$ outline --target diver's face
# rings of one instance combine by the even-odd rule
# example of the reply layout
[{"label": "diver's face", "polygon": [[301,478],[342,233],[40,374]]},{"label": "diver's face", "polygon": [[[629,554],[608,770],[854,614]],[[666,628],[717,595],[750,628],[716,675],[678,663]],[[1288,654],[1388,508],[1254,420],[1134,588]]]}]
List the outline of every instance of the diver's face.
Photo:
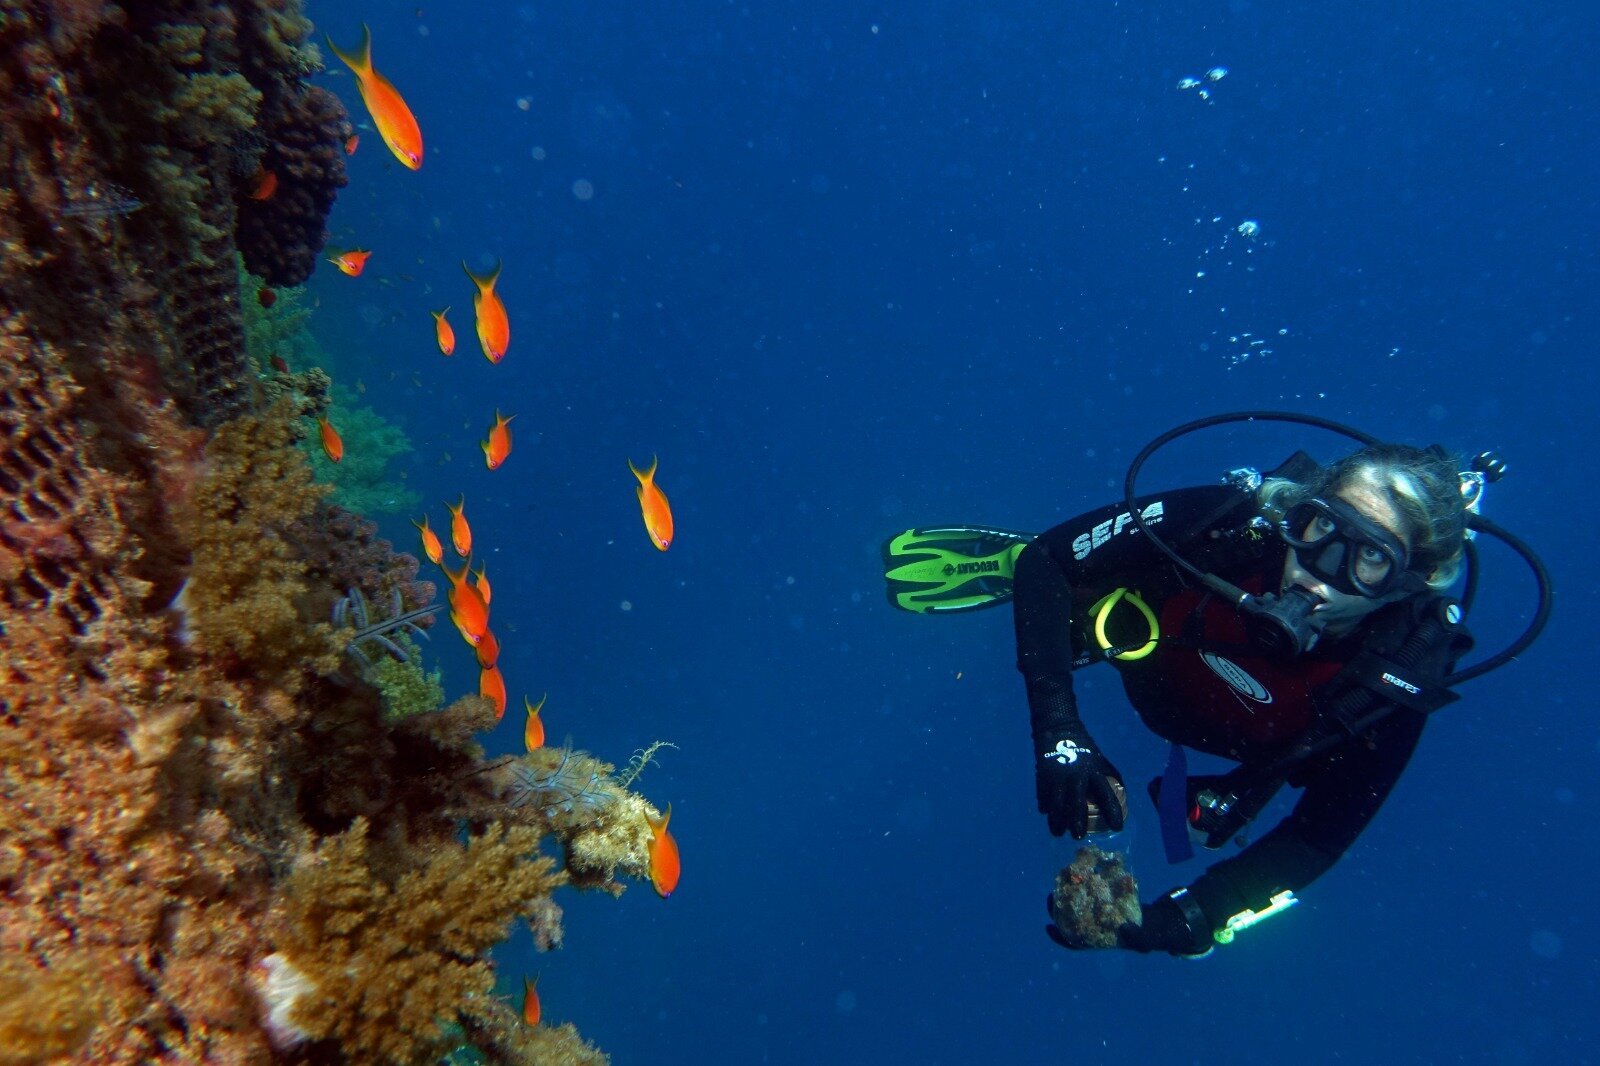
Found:
[{"label": "diver's face", "polygon": [[[1290,550],[1286,557],[1280,591],[1295,586],[1309,590],[1322,601],[1313,610],[1313,617],[1320,619],[1327,634],[1338,635],[1349,632],[1366,616],[1384,605],[1401,599],[1406,593],[1400,590],[1378,599],[1341,592],[1301,567],[1294,551]],[[1387,495],[1357,483],[1341,490],[1335,496],[1397,537],[1409,551],[1411,547],[1398,511]],[[1317,531],[1309,527],[1299,533],[1308,539]],[[1363,579],[1370,580],[1377,575],[1362,574]],[[1313,519],[1312,526],[1321,519]]]}]

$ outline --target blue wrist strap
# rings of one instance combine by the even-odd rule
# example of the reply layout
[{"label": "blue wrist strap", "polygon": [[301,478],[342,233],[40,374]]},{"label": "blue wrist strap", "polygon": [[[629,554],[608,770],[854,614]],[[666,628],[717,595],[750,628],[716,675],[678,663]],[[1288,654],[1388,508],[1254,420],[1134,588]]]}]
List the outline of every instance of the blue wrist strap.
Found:
[{"label": "blue wrist strap", "polygon": [[1158,804],[1158,814],[1163,845],[1168,862],[1173,864],[1189,860],[1195,855],[1188,827],[1188,779],[1185,748],[1177,743],[1172,743],[1168,761],[1160,782]]}]

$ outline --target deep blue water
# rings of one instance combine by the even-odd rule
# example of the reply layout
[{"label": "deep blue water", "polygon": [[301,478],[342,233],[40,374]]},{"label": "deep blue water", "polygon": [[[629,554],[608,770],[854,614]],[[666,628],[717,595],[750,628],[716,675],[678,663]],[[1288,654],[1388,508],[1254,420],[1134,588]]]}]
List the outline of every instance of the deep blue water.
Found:
[{"label": "deep blue water", "polygon": [[[668,902],[639,884],[621,900],[567,894],[566,948],[539,957],[521,932],[502,954],[509,981],[536,970],[547,1020],[572,1021],[620,1062],[1583,1062],[1596,1056],[1599,937],[1595,824],[1600,737],[1579,672],[1592,662],[1596,291],[1596,19],[1587,3],[983,3],[364,4],[339,0],[309,11],[342,44],[372,23],[376,64],[411,101],[428,144],[423,168],[404,171],[367,130],[331,224],[335,244],[375,249],[359,280],[322,268],[312,283],[335,374],[408,431],[418,449],[398,467],[439,526],[463,491],[490,577],[513,707],[492,749],[519,744],[521,695],[548,692],[547,731],[616,762],[656,738],[676,742],[639,787],[673,811],[685,875]],[[1040,529],[1114,498],[1132,453],[1175,422],[1257,406],[1311,412],[1412,444],[1500,450],[1513,466],[1486,509],[1541,550],[1564,596],[1544,641],[1438,715],[1386,810],[1301,906],[1199,962],[1061,951],[1043,936],[1043,896],[1072,851],[1034,813],[1027,717],[1007,612],[931,620],[892,613],[880,591],[879,540],[910,525],[969,521]],[[1150,467],[1149,487],[1211,481],[1229,465],[1272,465],[1298,445],[1332,459],[1335,439],[1255,427],[1191,440]],[[1079,675],[1084,718],[1131,783],[1159,772],[1165,748],[1139,726],[1109,671]],[[1521,564],[1491,544],[1474,628],[1489,651],[1521,630],[1533,593]],[[499,367],[477,355],[462,258],[482,269],[498,256],[514,339]],[[626,462],[655,454],[677,518],[677,542],[663,555],[645,539]],[[1151,896],[1204,868],[1165,869],[1150,808],[1121,839]],[[513,457],[491,474],[476,449],[495,407],[517,416]],[[430,647],[453,694],[476,685],[468,649],[442,638]],[[451,361],[434,351],[428,310],[450,304],[461,344]],[[1208,101],[1176,85],[1222,65]],[[325,77],[365,122],[350,77]],[[397,516],[384,529],[411,548],[411,527]]]}]

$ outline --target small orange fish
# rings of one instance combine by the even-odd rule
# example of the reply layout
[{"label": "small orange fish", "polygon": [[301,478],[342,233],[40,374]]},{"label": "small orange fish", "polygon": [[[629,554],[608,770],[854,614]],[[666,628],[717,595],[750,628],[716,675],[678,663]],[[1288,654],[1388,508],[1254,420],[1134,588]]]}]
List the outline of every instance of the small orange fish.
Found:
[{"label": "small orange fish", "polygon": [[344,274],[351,277],[360,276],[371,254],[370,250],[354,249],[330,258],[327,261],[333,264]]},{"label": "small orange fish", "polygon": [[249,198],[259,201],[264,201],[270,199],[278,189],[278,178],[275,172],[268,170],[258,170],[258,177],[255,185],[248,194]]},{"label": "small orange fish", "polygon": [[522,1009],[522,1020],[531,1027],[536,1027],[540,1024],[541,1012],[541,1005],[536,991],[537,977],[531,980],[524,976],[524,1001]]},{"label": "small orange fish", "polygon": [[526,750],[531,752],[544,745],[545,735],[544,726],[539,716],[547,698],[547,694],[536,704],[532,704],[525,695],[525,708],[527,715],[524,737]]},{"label": "small orange fish", "polygon": [[473,572],[474,585],[487,607],[491,603],[492,590],[485,573],[486,567],[480,565],[479,569]]},{"label": "small orange fish", "polygon": [[479,696],[491,702],[495,709],[497,723],[503,717],[506,707],[507,697],[503,676],[496,665],[480,669]]},{"label": "small orange fish", "polygon": [[668,898],[676,888],[680,877],[680,857],[676,842],[668,830],[671,814],[670,802],[666,813],[658,819],[646,814],[653,835],[648,847],[650,876],[653,887],[662,898]]},{"label": "small orange fish", "polygon": [[509,424],[516,416],[502,417],[497,409],[495,416],[495,423],[490,429],[487,440],[480,442],[488,469],[494,470],[499,468],[511,451],[512,441]]},{"label": "small orange fish", "polygon": [[269,357],[270,365],[274,371],[281,374],[286,374],[290,373],[290,368],[284,359],[275,353]]},{"label": "small orange fish", "polygon": [[353,134],[344,142],[344,149],[347,155],[353,155],[356,151],[359,144],[359,134]]},{"label": "small orange fish", "polygon": [[452,515],[451,534],[453,546],[460,557],[470,556],[472,540],[471,530],[467,520],[464,515],[464,494],[457,505],[445,504]]},{"label": "small orange fish", "polygon": [[436,565],[442,565],[442,547],[439,539],[429,526],[429,522],[426,514],[420,523],[413,520],[413,524],[419,529],[422,543],[427,558]]},{"label": "small orange fish", "polygon": [[444,356],[452,356],[455,349],[455,337],[453,329],[446,319],[449,306],[440,311],[431,312],[436,322],[436,338],[439,349]]},{"label": "small orange fish", "polygon": [[327,418],[323,417],[319,419],[322,446],[329,460],[335,463],[340,462],[344,454],[344,448],[342,440],[336,429],[332,425]]},{"label": "small orange fish", "polygon": [[653,482],[659,461],[654,456],[648,471],[640,472],[629,459],[629,467],[640,483],[636,489],[645,526],[650,539],[657,549],[665,551],[669,548],[674,536],[674,524],[669,504],[664,492]]},{"label": "small orange fish", "polygon": [[258,290],[258,302],[262,308],[269,309],[274,305],[277,299],[276,291],[269,287],[263,287]]},{"label": "small orange fish", "polygon": [[485,669],[496,665],[500,651],[500,645],[498,640],[491,631],[486,630],[475,647],[476,658],[481,669]]},{"label": "small orange fish", "polygon": [[450,585],[447,596],[451,619],[466,642],[475,647],[483,640],[488,630],[488,608],[478,593],[466,580],[469,564],[464,564],[459,571],[452,571],[447,567],[442,567]]},{"label": "small orange fish", "polygon": [[[417,121],[394,85],[373,69],[371,58],[371,33],[363,23],[363,38],[355,53],[345,53],[328,38],[329,48],[355,73],[361,96],[381,137],[397,159],[409,169],[416,170],[421,166],[423,155],[423,141]],[[347,142],[347,151],[354,150]]]},{"label": "small orange fish", "polygon": [[478,292],[474,296],[474,305],[476,317],[476,331],[483,353],[491,363],[498,363],[504,356],[509,345],[510,332],[508,319],[504,305],[494,290],[503,266],[498,260],[495,267],[489,274],[478,276],[463,262],[463,268],[478,288]]}]

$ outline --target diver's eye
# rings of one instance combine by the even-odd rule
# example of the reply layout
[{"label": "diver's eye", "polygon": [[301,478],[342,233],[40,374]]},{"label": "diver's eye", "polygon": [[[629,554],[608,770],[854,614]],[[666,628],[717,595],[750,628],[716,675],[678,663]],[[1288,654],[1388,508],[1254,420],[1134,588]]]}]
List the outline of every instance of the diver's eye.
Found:
[{"label": "diver's eye", "polygon": [[1370,545],[1361,545],[1354,554],[1354,573],[1362,581],[1372,584],[1383,582],[1388,576],[1392,568],[1392,559],[1380,550]]},{"label": "diver's eye", "polygon": [[1307,529],[1305,539],[1312,541],[1321,540],[1335,533],[1335,524],[1325,516],[1317,515],[1310,523]]}]

